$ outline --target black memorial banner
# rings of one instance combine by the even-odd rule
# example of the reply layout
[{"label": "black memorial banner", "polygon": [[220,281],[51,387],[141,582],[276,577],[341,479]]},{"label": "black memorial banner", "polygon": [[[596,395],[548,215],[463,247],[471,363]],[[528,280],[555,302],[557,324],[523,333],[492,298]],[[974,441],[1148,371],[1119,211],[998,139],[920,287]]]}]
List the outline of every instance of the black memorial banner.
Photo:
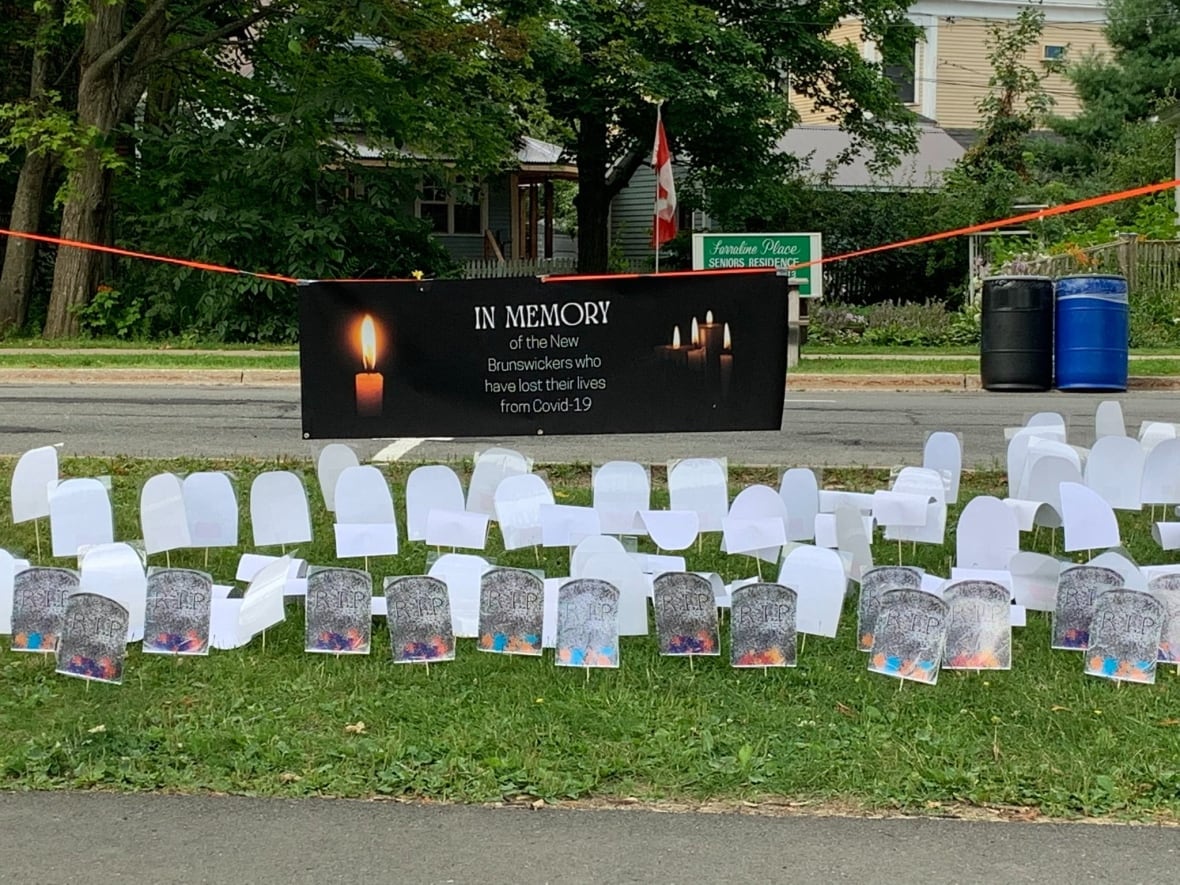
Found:
[{"label": "black memorial banner", "polygon": [[301,285],[300,340],[303,428],[305,438],[565,434],[774,429],[781,426],[786,371],[787,279],[768,273],[445,281],[320,281]]}]

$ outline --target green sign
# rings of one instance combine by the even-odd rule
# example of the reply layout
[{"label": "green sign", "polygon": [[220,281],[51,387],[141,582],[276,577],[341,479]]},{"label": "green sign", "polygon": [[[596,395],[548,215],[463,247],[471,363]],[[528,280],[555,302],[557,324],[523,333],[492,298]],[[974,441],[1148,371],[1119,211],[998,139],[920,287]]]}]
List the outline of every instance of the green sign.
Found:
[{"label": "green sign", "polygon": [[693,270],[712,270],[732,268],[771,267],[788,269],[807,264],[791,274],[805,281],[800,290],[801,297],[822,298],[822,268],[818,265],[809,265],[822,257],[821,233],[699,233],[693,235]]}]

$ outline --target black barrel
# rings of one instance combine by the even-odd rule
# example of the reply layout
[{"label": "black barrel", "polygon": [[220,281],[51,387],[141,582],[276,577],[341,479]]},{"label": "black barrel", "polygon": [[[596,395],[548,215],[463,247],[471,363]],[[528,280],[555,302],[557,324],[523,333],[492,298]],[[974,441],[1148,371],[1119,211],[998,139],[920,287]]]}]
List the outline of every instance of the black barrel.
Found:
[{"label": "black barrel", "polygon": [[1039,276],[1007,276],[984,279],[982,296],[980,368],[982,386],[985,390],[1002,391],[1046,391],[1053,387],[1054,284],[1052,278]]}]

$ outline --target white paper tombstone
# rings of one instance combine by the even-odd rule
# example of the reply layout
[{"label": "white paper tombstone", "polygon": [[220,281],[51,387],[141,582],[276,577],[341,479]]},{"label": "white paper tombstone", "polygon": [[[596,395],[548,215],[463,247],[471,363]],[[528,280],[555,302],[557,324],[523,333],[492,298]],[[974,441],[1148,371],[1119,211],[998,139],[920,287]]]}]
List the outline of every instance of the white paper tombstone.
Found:
[{"label": "white paper tombstone", "polygon": [[1114,589],[1100,594],[1095,601],[1085,668],[1086,674],[1119,681],[1154,683],[1166,612],[1163,603],[1149,593],[1126,589]]},{"label": "white paper tombstone", "polygon": [[1061,561],[1052,556],[1033,552],[1018,552],[1011,557],[1008,568],[1011,577],[1013,597],[1016,604],[1032,610],[1050,612],[1054,610],[1061,565]]},{"label": "white paper tombstone", "polygon": [[1007,450],[1007,467],[1009,495],[1013,497],[1019,496],[1021,483],[1024,476],[1030,446],[1035,439],[1046,439],[1065,443],[1065,434],[1063,428],[1053,427],[1028,427],[1019,429],[1009,442]]},{"label": "white paper tombstone", "polygon": [[593,508],[598,511],[603,532],[607,534],[631,534],[644,530],[637,513],[650,509],[650,479],[647,469],[637,462],[625,461],[610,461],[595,470],[592,479]]},{"label": "white paper tombstone", "polygon": [[784,472],[780,481],[779,494],[785,504],[788,514],[787,537],[788,541],[809,541],[814,539],[815,518],[819,511],[819,495],[818,482],[814,472],[807,468],[791,468]]},{"label": "white paper tombstone", "polygon": [[963,568],[1006,569],[1013,555],[1019,551],[1019,530],[1015,514],[1000,500],[991,496],[977,496],[968,502],[961,513],[956,532],[956,564]]},{"label": "white paper tombstone", "polygon": [[335,533],[338,558],[385,555],[396,555],[398,551],[398,533],[392,495],[384,476],[378,468],[366,465],[346,468],[339,476],[335,489],[336,518]]},{"label": "white paper tombstone", "polygon": [[228,475],[222,472],[198,472],[186,476],[183,481],[183,494],[192,547],[198,548],[238,546],[239,531],[238,506],[233,486]]},{"label": "white paper tombstone", "polygon": [[541,525],[541,541],[543,547],[573,547],[589,537],[601,536],[602,530],[600,513],[591,507],[551,504],[542,504],[539,513]]},{"label": "white paper tombstone", "polygon": [[1098,438],[1094,445],[1087,460],[1084,473],[1085,483],[1116,509],[1139,511],[1143,508],[1140,496],[1144,461],[1143,451],[1136,441],[1123,435],[1109,435]]},{"label": "white paper tombstone", "polygon": [[948,605],[947,637],[942,666],[947,669],[986,669],[1007,670],[1011,668],[1011,643],[1010,596],[1009,589],[991,581],[956,581],[944,589],[943,596]]},{"label": "white paper tombstone", "polygon": [[878,523],[886,526],[885,538],[892,540],[942,544],[945,539],[947,489],[942,474],[932,469],[907,467],[901,470],[895,480],[891,492],[875,493],[874,498],[890,509],[904,503],[904,515],[896,514],[901,518],[881,519],[874,508],[874,515]]},{"label": "white paper tombstone", "polygon": [[312,533],[307,495],[301,479],[291,471],[267,471],[256,476],[251,485],[250,508],[254,546],[267,546],[306,543],[312,540]]},{"label": "white paper tombstone", "polygon": [[1026,480],[1022,487],[1020,499],[1047,504],[1050,510],[1038,509],[1036,517],[1037,524],[1053,528],[1061,527],[1061,484],[1066,483],[1083,484],[1081,475],[1076,464],[1069,459],[1053,455],[1043,455],[1029,461],[1026,470]]},{"label": "white paper tombstone", "polygon": [[831,637],[836,635],[847,587],[847,578],[843,560],[834,550],[802,545],[788,552],[781,566],[777,582],[797,592],[797,628],[799,632]]},{"label": "white paper tombstone", "polygon": [[481,583],[483,574],[491,567],[483,557],[467,554],[444,554],[430,566],[428,576],[443,581],[448,589],[453,636],[470,638],[478,636]]},{"label": "white paper tombstone", "polygon": [[506,551],[540,545],[542,541],[540,512],[542,505],[554,505],[553,494],[543,478],[535,474],[523,474],[504,478],[498,485],[494,493],[495,518],[500,528]]},{"label": "white paper tombstone", "polygon": [[425,465],[414,469],[406,480],[405,499],[407,526],[407,539],[413,541],[422,541],[426,539],[427,524],[430,512],[435,509],[456,512],[465,510],[465,501],[462,486],[458,476],[451,468],[444,465]]},{"label": "white paper tombstone", "polygon": [[1095,441],[1109,437],[1126,437],[1126,431],[1123,412],[1120,401],[1115,400],[1106,400],[1098,403],[1095,412]]},{"label": "white paper tombstone", "polygon": [[128,628],[128,614],[125,608],[116,601],[107,596],[85,592],[79,592],[71,595],[67,601],[62,624],[62,634],[58,644],[56,670],[59,674],[115,684],[122,683]]},{"label": "white paper tombstone", "polygon": [[49,492],[49,510],[53,557],[75,557],[81,547],[113,543],[113,513],[107,489],[99,480],[90,478],[64,480]]},{"label": "white paper tombstone", "polygon": [[59,476],[58,455],[56,446],[45,446],[29,450],[22,454],[13,471],[10,491],[13,523],[17,524],[49,516],[49,488],[57,483]]},{"label": "white paper tombstone", "polygon": [[700,515],[694,511],[642,511],[640,517],[646,531],[659,550],[682,550],[688,548],[697,538],[700,532]]},{"label": "white paper tombstone", "polygon": [[870,536],[865,530],[865,524],[859,512],[852,507],[842,506],[835,511],[835,523],[837,538],[837,550],[850,555],[851,561],[847,576],[858,581],[866,570],[873,567]]},{"label": "white paper tombstone", "polygon": [[145,551],[149,554],[192,547],[183,494],[183,485],[181,479],[172,473],[162,473],[150,477],[144,484],[140,498],[140,519]]},{"label": "white paper tombstone", "polygon": [[467,495],[466,509],[473,512],[482,513],[490,517],[495,517],[495,494],[500,483],[506,478],[528,474],[531,469],[531,463],[521,453],[508,449],[493,447],[479,453],[476,457]]},{"label": "white paper tombstone", "polygon": [[1161,633],[1158,657],[1159,661],[1180,664],[1180,573],[1154,577],[1148,584],[1148,591],[1160,601],[1163,606],[1164,621]]},{"label": "white paper tombstone", "polygon": [[653,605],[660,654],[672,656],[713,656],[720,654],[718,613],[713,589],[708,579],[685,571],[661,574],[652,581]]},{"label": "white paper tombstone", "polygon": [[1095,602],[1099,595],[1107,591],[1120,588],[1124,581],[1119,573],[1111,569],[1086,565],[1074,566],[1064,564],[1060,574],[1055,608],[1052,623],[1051,647],[1055,649],[1085,650],[1088,646]]},{"label": "white paper tombstone", "polygon": [[1152,537],[1163,550],[1171,550],[1180,549],[1180,522],[1155,522],[1152,526]]},{"label": "white paper tombstone", "polygon": [[833,514],[839,506],[850,506],[865,515],[871,514],[873,503],[873,494],[847,491],[822,489],[818,493],[819,514]]},{"label": "white paper tombstone", "polygon": [[730,622],[731,666],[738,668],[769,667],[792,667],[796,665],[797,640],[796,619],[797,595],[795,591],[779,584],[756,582],[733,589]]},{"label": "white paper tombstone", "polygon": [[1175,424],[1163,422],[1149,422],[1141,423],[1138,439],[1145,453],[1150,453],[1160,442],[1177,438],[1177,430]]},{"label": "white paper tombstone", "polygon": [[320,451],[316,461],[317,477],[325,507],[328,512],[335,512],[335,490],[337,481],[342,472],[347,468],[359,466],[359,461],[354,450],[345,444],[332,443],[327,445]]},{"label": "white paper tombstone", "polygon": [[962,448],[959,436],[948,431],[938,431],[931,434],[926,441],[923,454],[923,468],[934,470],[944,477],[946,490],[945,499],[946,503],[957,503],[962,469]]},{"label": "white paper tombstone", "polygon": [[866,653],[871,651],[873,643],[873,634],[880,607],[881,597],[887,590],[903,588],[922,589],[922,571],[916,568],[905,566],[879,566],[865,571],[861,577],[857,613],[857,649]]},{"label": "white paper tombstone", "polygon": [[883,594],[874,632],[874,643],[870,654],[868,667],[869,671],[902,679],[935,684],[944,655],[949,608],[943,599],[920,590],[906,589],[892,589]]},{"label": "white paper tombstone", "polygon": [[788,520],[788,512],[778,492],[766,485],[753,485],[742,490],[734,500],[723,523],[723,540],[725,552],[733,554],[746,553],[772,563],[777,563],[782,547],[787,542],[786,531]]},{"label": "white paper tombstone", "polygon": [[1096,492],[1088,487],[1077,483],[1063,482],[1060,486],[1061,514],[1064,527],[1064,538],[1063,549],[1067,552],[1088,549],[1098,549],[1117,546],[1121,543],[1118,523],[1111,505]]},{"label": "white paper tombstone", "polygon": [[723,521],[728,512],[727,469],[721,460],[705,458],[689,458],[670,465],[668,471],[669,511],[692,511],[698,513],[700,532],[722,531]]},{"label": "white paper tombstone", "polygon": [[1102,552],[1090,560],[1087,565],[1110,569],[1118,573],[1122,579],[1122,587],[1129,589],[1147,592],[1148,586],[1148,579],[1138,565],[1130,556],[1125,548],[1119,547]]},{"label": "white paper tombstone", "polygon": [[15,565],[14,559],[8,551],[0,549],[0,635],[11,635],[12,629],[13,592],[14,587]]},{"label": "white paper tombstone", "polygon": [[570,577],[586,577],[585,567],[590,558],[604,554],[626,554],[626,550],[617,538],[608,536],[588,537],[577,544],[571,555],[570,566]]},{"label": "white paper tombstone", "polygon": [[238,645],[243,645],[265,630],[285,620],[284,594],[291,558],[284,555],[258,572],[243,595],[238,615],[237,634]]},{"label": "white paper tombstone", "polygon": [[642,571],[637,563],[626,553],[606,553],[588,557],[580,566],[579,578],[592,578],[608,582],[618,591],[617,608],[618,634],[628,636],[647,635],[649,631],[647,612],[647,601],[651,591],[651,581]]},{"label": "white paper tombstone", "polygon": [[1142,503],[1151,505],[1180,503],[1180,439],[1171,438],[1162,440],[1150,450],[1144,459],[1140,495]]},{"label": "white paper tombstone", "polygon": [[138,641],[143,638],[146,606],[147,581],[143,562],[136,550],[126,543],[107,543],[90,547],[81,558],[79,592],[92,593],[110,598],[127,610],[129,616],[127,641]]},{"label": "white paper tombstone", "polygon": [[1060,413],[1051,411],[1040,411],[1029,416],[1025,423],[1024,427],[1060,427],[1064,431],[1067,425],[1065,419]]}]

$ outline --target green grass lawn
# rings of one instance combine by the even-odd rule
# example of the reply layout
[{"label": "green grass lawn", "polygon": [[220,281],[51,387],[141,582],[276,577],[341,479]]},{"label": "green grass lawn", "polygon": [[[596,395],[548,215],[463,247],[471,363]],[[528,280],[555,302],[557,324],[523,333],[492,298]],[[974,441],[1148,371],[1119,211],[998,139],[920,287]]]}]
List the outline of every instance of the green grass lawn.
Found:
[{"label": "green grass lawn", "polygon": [[48,351],[44,353],[11,353],[0,349],[0,368],[120,369],[127,368],[146,369],[299,369],[299,354],[289,353],[235,355],[219,353],[173,353],[168,351],[124,353],[73,353]]},{"label": "green grass lawn", "polygon": [[[855,650],[855,608],[850,600],[837,639],[806,637],[796,669],[736,671],[728,666],[725,623],[721,659],[660,659],[653,638],[624,638],[618,671],[581,671],[555,668],[551,650],[540,660],[489,655],[460,639],[455,662],[429,667],[392,664],[383,621],[377,622],[370,656],[334,658],[302,652],[302,608],[289,604],[285,623],[243,649],[179,659],[130,652],[121,688],[55,676],[51,660],[0,651],[0,787],[11,789],[97,788],[127,790],[210,791],[282,796],[393,796],[462,801],[635,797],[644,800],[837,800],[849,806],[929,811],[950,803],[1029,806],[1054,815],[1174,816],[1180,808],[1180,680],[1171,668],[1153,686],[1119,685],[1083,675],[1081,654],[1049,650],[1048,616],[1031,613],[1028,627],[1015,631],[1011,672],[943,673],[936,687],[902,683],[866,672],[866,656]],[[156,471],[232,470],[241,498],[243,539],[249,538],[245,491],[261,469],[301,469],[311,489],[315,478],[307,463],[63,459],[63,476],[112,474],[118,538],[138,537],[138,489]],[[715,535],[688,553],[689,569],[719,571],[727,580],[755,574],[753,559],[720,554]],[[503,551],[494,529],[488,553],[496,562],[566,574],[567,550]],[[1168,561],[1151,540],[1148,514],[1119,514],[1125,543],[1141,563]],[[403,554],[370,561],[377,588],[384,576],[422,573],[428,554],[423,544],[403,542]],[[578,465],[548,469],[559,503],[588,503],[590,468]],[[316,492],[311,495],[316,540],[298,552],[315,565],[333,562],[330,521]],[[902,549],[904,561],[946,575],[954,543]],[[885,472],[825,470],[825,486],[870,490],[888,481]],[[6,505],[0,525],[12,550],[35,551],[34,526],[9,524]],[[964,495],[1003,494],[1003,476],[988,472],[965,476]],[[222,583],[233,575],[240,550],[214,550],[209,565]],[[778,482],[775,470],[733,470],[730,487]],[[879,541],[873,548],[877,562],[897,562],[897,544]],[[173,553],[171,564],[204,567],[203,551]],[[396,501],[402,501],[407,465],[390,468]],[[667,506],[661,471],[655,471],[655,505]],[[1043,531],[1036,545],[1025,535],[1025,547],[1049,551],[1050,537]],[[0,464],[0,499],[4,500],[11,461]]]}]

